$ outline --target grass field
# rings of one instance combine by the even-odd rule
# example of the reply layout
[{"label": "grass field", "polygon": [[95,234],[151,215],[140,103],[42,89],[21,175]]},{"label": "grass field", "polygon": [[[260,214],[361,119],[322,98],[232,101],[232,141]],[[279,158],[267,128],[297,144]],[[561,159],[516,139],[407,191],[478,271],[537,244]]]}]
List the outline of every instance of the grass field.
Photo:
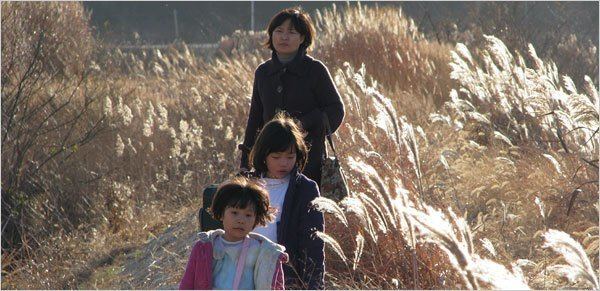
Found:
[{"label": "grass field", "polygon": [[[480,35],[474,43],[445,43],[423,36],[417,26],[398,9],[336,6],[313,14],[319,38],[312,54],[328,66],[344,102],[347,114],[335,137],[342,164],[349,177],[351,196],[337,204],[324,198],[314,204],[326,213],[326,232],[318,234],[326,241],[327,287],[333,289],[513,289],[600,288],[598,280],[599,261],[598,202],[599,97],[596,72],[580,72],[584,80],[573,80],[562,72],[575,69],[556,67],[557,60],[546,59],[530,45],[528,51],[515,51],[496,36]],[[235,146],[241,142],[249,108],[254,69],[271,54],[259,47],[265,33],[238,32],[227,37],[234,40],[235,48],[210,60],[201,60],[183,44],[167,50],[134,54],[108,50],[93,37],[88,25],[89,17],[80,3],[2,3],[2,169],[2,288],[32,289],[91,288],[155,288],[175,285],[183,272],[189,249],[184,248],[196,229],[193,218],[203,187],[235,174],[240,156]],[[115,267],[147,258],[164,240],[170,241],[152,265]],[[138,272],[167,261],[168,268],[146,282],[135,277]],[[170,239],[185,236],[187,240]]]}]

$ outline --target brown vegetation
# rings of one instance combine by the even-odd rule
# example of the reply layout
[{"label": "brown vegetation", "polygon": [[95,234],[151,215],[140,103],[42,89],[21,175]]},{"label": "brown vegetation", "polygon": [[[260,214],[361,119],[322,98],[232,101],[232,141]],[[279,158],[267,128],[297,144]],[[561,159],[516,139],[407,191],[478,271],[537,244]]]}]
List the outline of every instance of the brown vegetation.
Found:
[{"label": "brown vegetation", "polygon": [[[549,61],[540,60],[531,46],[526,59],[507,50],[500,39],[486,35],[477,50],[461,44],[454,46],[427,40],[398,9],[354,7],[340,13],[335,9],[320,11],[316,18],[320,35],[314,54],[327,63],[346,105],[347,117],[335,137],[353,194],[339,204],[323,199],[314,203],[327,213],[326,233],[318,234],[327,240],[327,288],[403,289],[514,288],[598,287],[598,182],[598,93],[595,75],[583,81],[584,90],[580,90]],[[26,37],[32,35],[22,26],[4,26],[2,37],[2,252],[3,288],[155,288],[178,282],[189,251],[172,242],[187,231],[183,241],[193,240],[194,216],[202,187],[220,181],[235,171],[239,158],[235,145],[241,141],[248,108],[254,69],[268,55],[256,45],[256,36],[240,32],[233,36],[238,46],[210,62],[196,57],[184,44],[167,50],[139,54],[105,51],[90,39],[85,16],[79,3],[2,3],[2,25],[25,13],[36,16],[67,11],[82,22],[56,22],[73,30],[62,39]],[[128,260],[141,263],[140,270],[168,267],[149,283],[132,268],[92,270],[110,264],[115,250],[131,253]],[[19,51],[32,62],[31,69],[10,65]],[[547,250],[538,250],[546,240],[546,245],[565,257],[568,266],[556,267],[562,258]],[[584,281],[569,283],[551,274],[551,269]],[[4,241],[10,220],[15,228],[11,241]],[[42,58],[46,41],[56,55]],[[31,53],[11,48],[11,44],[32,48]],[[573,235],[574,239],[549,229],[557,229]],[[148,265],[148,256],[163,255]],[[147,243],[149,250],[133,251]],[[71,36],[85,41],[68,42]]]},{"label": "brown vegetation", "polygon": [[[52,232],[59,228],[74,229],[87,211],[70,198],[80,194],[73,191],[86,191],[81,181],[92,179],[89,171],[78,171],[70,166],[75,161],[81,163],[79,149],[84,147],[107,127],[97,108],[99,96],[105,89],[104,84],[92,81],[90,66],[95,44],[87,25],[88,17],[81,5],[52,3],[2,3],[2,24],[4,28],[2,38],[2,244],[3,250],[19,250],[18,257],[30,250],[29,246],[38,244],[44,233]],[[40,218],[40,224],[35,223],[34,217]]]}]

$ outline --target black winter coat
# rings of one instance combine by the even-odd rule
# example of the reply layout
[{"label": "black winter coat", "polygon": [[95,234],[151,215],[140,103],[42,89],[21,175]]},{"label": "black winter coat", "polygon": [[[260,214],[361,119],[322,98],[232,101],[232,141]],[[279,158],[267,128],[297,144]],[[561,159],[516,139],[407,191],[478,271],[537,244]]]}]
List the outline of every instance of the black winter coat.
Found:
[{"label": "black winter coat", "polygon": [[324,139],[325,135],[322,116],[323,111],[327,114],[333,133],[340,125],[344,116],[344,107],[340,96],[328,70],[323,63],[307,55],[305,49],[300,49],[294,59],[285,65],[281,63],[274,52],[271,59],[259,65],[255,72],[253,91],[250,109],[242,150],[241,167],[250,169],[248,158],[249,151],[254,144],[256,138],[263,125],[272,119],[278,111],[283,110],[300,121],[304,130],[308,133],[305,140],[310,147],[307,163],[303,172],[307,177],[315,181],[320,185],[321,175],[321,162],[325,147]]}]

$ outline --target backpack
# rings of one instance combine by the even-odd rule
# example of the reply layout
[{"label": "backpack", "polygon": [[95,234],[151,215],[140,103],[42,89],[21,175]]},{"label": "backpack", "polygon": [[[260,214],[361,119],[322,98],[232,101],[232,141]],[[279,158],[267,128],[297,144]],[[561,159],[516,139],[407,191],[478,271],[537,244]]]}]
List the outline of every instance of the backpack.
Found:
[{"label": "backpack", "polygon": [[211,205],[213,197],[217,190],[219,184],[211,184],[205,188],[203,192],[202,206],[198,213],[198,219],[200,231],[207,231],[216,229],[223,228],[222,222],[214,219],[208,211]]}]

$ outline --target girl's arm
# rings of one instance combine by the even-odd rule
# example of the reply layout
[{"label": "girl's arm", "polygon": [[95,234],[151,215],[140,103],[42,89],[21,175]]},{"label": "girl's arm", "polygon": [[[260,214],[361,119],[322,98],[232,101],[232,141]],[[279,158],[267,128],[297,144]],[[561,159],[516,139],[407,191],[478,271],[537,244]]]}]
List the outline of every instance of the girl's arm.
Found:
[{"label": "girl's arm", "polygon": [[283,267],[283,263],[287,260],[285,256],[285,255],[282,254],[278,260],[274,275],[273,276],[272,284],[271,289],[274,290],[285,290],[285,281]]},{"label": "girl's arm", "polygon": [[311,201],[320,196],[317,184],[311,180],[307,183],[303,183],[302,192],[298,194],[302,195],[303,199],[301,200],[305,209],[302,213],[306,213],[300,219],[300,225],[299,246],[300,258],[303,262],[300,267],[301,280],[306,284],[308,289],[324,289],[324,241],[315,235],[316,231],[324,232],[324,214],[309,206]]},{"label": "girl's arm", "polygon": [[190,255],[186,268],[185,272],[179,286],[179,290],[193,290],[194,288],[194,282],[196,267],[196,263],[197,259],[199,256],[199,248],[195,245]]},{"label": "girl's arm", "polygon": [[248,150],[252,148],[254,144],[258,131],[262,128],[263,124],[263,106],[259,94],[257,78],[259,73],[257,68],[255,73],[251,103],[247,124],[245,131],[245,135],[243,143],[243,147],[242,151],[240,168],[250,169],[249,164],[248,157],[249,153]]},{"label": "girl's arm", "polygon": [[187,290],[208,289],[212,289],[212,245],[208,242],[196,242],[191,252],[185,272],[179,286],[179,290]]},{"label": "girl's arm", "polygon": [[317,83],[315,90],[318,100],[322,107],[315,109],[301,117],[300,120],[304,129],[309,130],[322,123],[322,111],[327,114],[330,124],[332,132],[335,132],[340,125],[345,114],[345,109],[338,91],[326,66],[322,62],[315,60]]}]

